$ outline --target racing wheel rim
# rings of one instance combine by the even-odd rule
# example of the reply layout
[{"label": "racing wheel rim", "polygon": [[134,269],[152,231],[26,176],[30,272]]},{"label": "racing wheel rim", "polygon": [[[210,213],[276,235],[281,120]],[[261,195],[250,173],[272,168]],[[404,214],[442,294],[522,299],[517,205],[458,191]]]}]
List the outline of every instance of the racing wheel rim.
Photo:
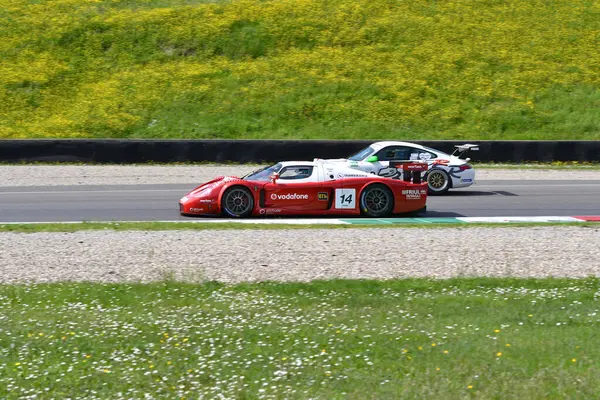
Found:
[{"label": "racing wheel rim", "polygon": [[446,175],[443,171],[436,170],[429,172],[428,181],[429,187],[434,191],[443,191],[448,184],[448,180]]},{"label": "racing wheel rim", "polygon": [[374,213],[379,213],[384,212],[388,209],[391,202],[391,199],[388,192],[383,189],[378,187],[374,187],[369,189],[365,194],[364,199],[364,206],[369,212]]},{"label": "racing wheel rim", "polygon": [[238,216],[242,216],[247,214],[251,211],[252,203],[253,203],[250,194],[246,190],[239,188],[235,188],[226,194],[224,207],[226,212],[231,215]]}]

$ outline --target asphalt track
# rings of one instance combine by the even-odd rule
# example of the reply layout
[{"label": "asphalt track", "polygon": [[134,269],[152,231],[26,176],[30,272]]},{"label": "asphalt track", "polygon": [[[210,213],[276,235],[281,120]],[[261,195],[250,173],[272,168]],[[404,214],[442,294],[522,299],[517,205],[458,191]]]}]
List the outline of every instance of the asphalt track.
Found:
[{"label": "asphalt track", "polygon": [[[178,214],[178,200],[191,189],[194,185],[170,184],[164,185],[75,186],[23,187],[0,187],[0,222],[61,222],[84,221],[121,221],[198,220],[198,218],[183,217]],[[523,180],[481,181],[472,187],[454,190],[443,196],[429,196],[427,210],[422,217],[488,217],[600,215],[600,180],[590,181],[543,181]]]}]

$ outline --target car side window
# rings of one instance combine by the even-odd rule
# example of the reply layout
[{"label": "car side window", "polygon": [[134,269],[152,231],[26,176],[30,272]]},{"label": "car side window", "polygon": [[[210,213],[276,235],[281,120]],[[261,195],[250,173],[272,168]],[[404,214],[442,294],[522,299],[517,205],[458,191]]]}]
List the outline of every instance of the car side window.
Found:
[{"label": "car side window", "polygon": [[410,148],[403,146],[389,146],[374,154],[378,157],[378,161],[403,160],[409,159],[410,153]]},{"label": "car side window", "polygon": [[412,148],[409,148],[409,158],[406,159],[415,160],[426,160],[433,159],[437,158],[437,155],[431,152],[425,150]]},{"label": "car side window", "polygon": [[292,180],[309,178],[313,172],[313,166],[289,166],[281,169],[279,179]]}]

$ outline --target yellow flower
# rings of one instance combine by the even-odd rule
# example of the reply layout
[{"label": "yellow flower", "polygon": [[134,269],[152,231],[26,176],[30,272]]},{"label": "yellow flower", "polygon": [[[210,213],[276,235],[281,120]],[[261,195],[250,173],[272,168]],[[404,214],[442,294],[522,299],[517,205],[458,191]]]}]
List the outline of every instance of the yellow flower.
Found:
[{"label": "yellow flower", "polygon": [[468,389],[472,389],[474,387],[472,385],[468,385],[467,387]]},{"label": "yellow flower", "polygon": [[436,346],[436,343],[432,343],[431,346],[434,347]]},{"label": "yellow flower", "polygon": [[574,358],[571,360],[574,364],[576,361],[576,359]]},{"label": "yellow flower", "polygon": [[499,329],[495,329],[494,331],[495,333],[499,333],[501,331]]},{"label": "yellow flower", "polygon": [[282,361],[283,361],[287,360],[287,357],[282,357]]},{"label": "yellow flower", "polygon": [[173,364],[171,363],[173,362],[169,360],[167,363],[169,365]]},{"label": "yellow flower", "polygon": [[497,352],[496,355],[498,357],[502,356],[502,352]]},{"label": "yellow flower", "polygon": [[103,372],[106,373],[110,373],[110,370],[108,369],[104,369]]},{"label": "yellow flower", "polygon": [[151,364],[149,366],[150,369],[154,368],[154,366],[155,365]]},{"label": "yellow flower", "polygon": [[527,316],[531,318],[531,317],[534,315],[530,314]]},{"label": "yellow flower", "polygon": [[19,362],[17,362],[13,365],[18,366],[22,364]]},{"label": "yellow flower", "polygon": [[418,350],[423,350],[423,347],[422,346],[418,346]]},{"label": "yellow flower", "polygon": [[440,368],[438,367],[436,367],[436,371],[440,371]]},{"label": "yellow flower", "polygon": [[449,351],[448,350],[444,350],[443,354],[444,352],[444,354],[448,354]]}]

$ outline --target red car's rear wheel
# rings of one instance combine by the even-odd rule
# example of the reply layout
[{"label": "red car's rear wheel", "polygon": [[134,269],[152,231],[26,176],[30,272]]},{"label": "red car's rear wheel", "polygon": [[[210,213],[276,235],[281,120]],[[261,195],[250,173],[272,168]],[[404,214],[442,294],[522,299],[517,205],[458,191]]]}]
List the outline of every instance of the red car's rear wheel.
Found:
[{"label": "red car's rear wheel", "polygon": [[250,215],[254,207],[254,199],[250,191],[244,187],[235,186],[227,189],[222,198],[222,209],[225,214],[231,217],[238,218],[246,217]]},{"label": "red car's rear wheel", "polygon": [[360,204],[362,213],[370,217],[381,217],[389,215],[392,213],[394,205],[394,200],[392,192],[387,186],[380,184],[373,184],[365,188],[361,195]]}]

